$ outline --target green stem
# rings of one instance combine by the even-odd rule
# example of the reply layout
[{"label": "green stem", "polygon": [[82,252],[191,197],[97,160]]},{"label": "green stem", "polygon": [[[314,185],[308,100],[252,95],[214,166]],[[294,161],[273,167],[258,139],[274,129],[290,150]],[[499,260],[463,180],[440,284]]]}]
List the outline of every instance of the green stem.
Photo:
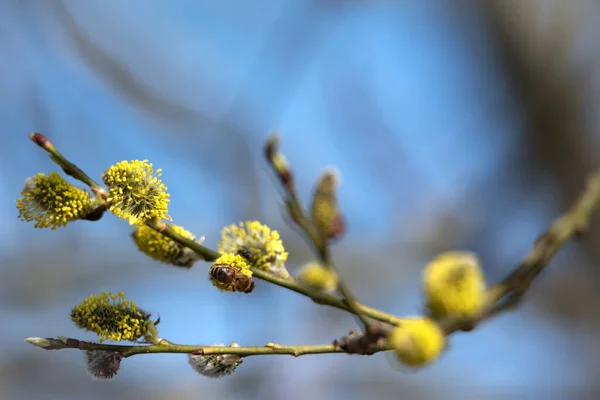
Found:
[{"label": "green stem", "polygon": [[220,257],[221,254],[200,244],[197,242],[181,235],[174,231],[171,226],[163,221],[158,221],[154,220],[149,222],[145,225],[161,233],[169,238],[190,249],[202,257],[206,261],[213,261]]},{"label": "green stem", "polygon": [[49,153],[52,160],[53,161],[62,168],[65,173],[82,182],[91,188],[95,189],[96,193],[105,199],[106,193],[104,187],[93,180],[78,167],[63,156],[45,136],[39,133],[30,134],[30,139]]},{"label": "green stem", "polygon": [[[182,345],[168,342],[154,345],[117,345],[88,342],[70,338],[27,338],[26,341],[38,347],[50,350],[67,349],[115,351],[120,353],[125,357],[141,354],[172,353],[181,353],[186,354],[193,353],[205,355],[224,354],[232,354],[246,357],[260,355],[290,355],[295,357],[312,354],[320,354],[347,353],[337,346],[330,344],[299,346],[287,346],[271,343],[264,346],[233,347],[225,346]],[[373,353],[390,350],[384,346],[374,346]]]},{"label": "green stem", "polygon": [[346,303],[346,301],[325,293],[313,290],[297,283],[298,282],[277,277],[267,272],[253,268],[252,271],[255,276],[261,279],[285,288],[313,299],[316,303],[331,306],[339,309],[344,310],[356,315],[361,314],[379,321],[385,322],[394,325],[399,325],[403,319],[398,317],[367,306],[359,303],[356,304],[356,310],[352,310]]}]

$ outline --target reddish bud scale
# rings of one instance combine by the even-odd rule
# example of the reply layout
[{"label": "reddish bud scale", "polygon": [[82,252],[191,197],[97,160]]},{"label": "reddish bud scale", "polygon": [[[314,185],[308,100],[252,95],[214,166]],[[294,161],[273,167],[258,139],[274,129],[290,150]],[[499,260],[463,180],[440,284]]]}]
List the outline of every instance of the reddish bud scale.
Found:
[{"label": "reddish bud scale", "polygon": [[290,170],[288,169],[282,171],[278,171],[278,174],[280,179],[282,183],[286,188],[287,192],[293,192],[295,189],[295,183],[294,178]]},{"label": "reddish bud scale", "polygon": [[80,348],[81,344],[81,343],[78,339],[68,338],[65,340],[65,344],[70,347],[75,348]]},{"label": "reddish bud scale", "polygon": [[101,219],[103,217],[104,213],[107,209],[106,205],[99,205],[91,210],[88,214],[81,218],[82,220],[93,221],[97,221]]},{"label": "reddish bud scale", "polygon": [[96,195],[99,196],[104,200],[106,201],[108,199],[108,195],[104,189],[102,189],[93,187],[89,189]]},{"label": "reddish bud scale", "polygon": [[346,224],[345,219],[342,214],[338,212],[335,217],[333,222],[332,227],[328,235],[328,239],[332,240],[340,238],[346,231]]},{"label": "reddish bud scale", "polygon": [[41,147],[45,149],[49,149],[53,147],[52,143],[49,140],[46,136],[40,133],[35,133],[31,134],[30,139],[36,144]]}]

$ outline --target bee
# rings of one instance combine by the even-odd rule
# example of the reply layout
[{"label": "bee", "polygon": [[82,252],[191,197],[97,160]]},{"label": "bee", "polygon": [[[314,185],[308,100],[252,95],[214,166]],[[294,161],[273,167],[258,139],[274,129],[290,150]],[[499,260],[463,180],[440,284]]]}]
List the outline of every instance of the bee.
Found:
[{"label": "bee", "polygon": [[224,265],[216,265],[211,268],[210,273],[211,278],[226,285],[231,285],[234,292],[252,293],[255,285],[251,277],[237,271],[233,268],[223,264]]},{"label": "bee", "polygon": [[244,246],[242,246],[236,253],[245,259],[250,263],[252,263],[254,260],[254,256],[253,254],[248,247]]}]

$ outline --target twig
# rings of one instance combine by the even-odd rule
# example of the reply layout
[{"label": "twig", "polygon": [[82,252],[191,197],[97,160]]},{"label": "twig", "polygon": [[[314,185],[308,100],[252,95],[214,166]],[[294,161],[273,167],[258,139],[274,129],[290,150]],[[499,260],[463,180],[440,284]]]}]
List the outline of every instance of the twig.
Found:
[{"label": "twig", "polygon": [[46,136],[39,133],[34,133],[30,135],[30,139],[36,144],[48,152],[52,161],[53,161],[61,167],[66,174],[84,183],[92,189],[99,196],[106,200],[107,194],[103,186],[102,186],[96,182],[87,175],[78,167],[63,156],[53,145]]},{"label": "twig", "polygon": [[[154,345],[119,345],[94,343],[71,338],[40,338],[32,337],[25,340],[38,347],[48,350],[70,349],[116,351],[120,353],[125,357],[141,354],[168,353],[180,353],[204,355],[221,354],[232,354],[246,357],[260,355],[290,355],[295,357],[312,354],[323,354],[334,353],[349,354],[338,346],[330,344],[303,346],[287,346],[270,343],[264,346],[233,347],[224,346],[181,345],[168,342]],[[386,346],[381,345],[372,347],[371,354],[378,352],[389,350]]]},{"label": "twig", "polygon": [[274,171],[280,178],[284,191],[284,200],[293,220],[297,225],[306,235],[312,244],[322,263],[336,273],[338,280],[338,289],[344,300],[347,307],[350,312],[358,317],[366,330],[369,330],[370,322],[361,311],[360,304],[343,278],[331,258],[327,240],[320,235],[308,216],[299,198],[294,182],[294,177],[288,166],[283,172],[280,165],[276,165],[275,157],[277,158],[279,137],[273,137],[268,141],[265,151],[267,160]]},{"label": "twig", "polygon": [[499,283],[489,288],[486,305],[479,317],[471,321],[462,321],[454,318],[450,318],[440,321],[444,331],[449,334],[461,329],[467,324],[473,327],[482,320],[508,309],[514,308],[525,294],[532,282],[544,269],[554,255],[566,241],[574,237],[581,237],[585,232],[593,214],[600,203],[600,170],[589,177],[585,188],[568,211],[557,219],[546,232],[539,236],[530,252],[515,270]]},{"label": "twig", "polygon": [[320,238],[312,224],[308,218],[302,205],[299,201],[298,197],[294,190],[291,191],[286,188],[291,202],[297,213],[296,218],[296,222],[301,229],[305,232],[310,240],[313,244],[320,259],[327,267],[335,271],[338,277],[338,288],[349,311],[358,317],[366,329],[368,329],[370,322],[361,311],[361,307],[350,289],[346,284],[330,257],[329,246]]}]

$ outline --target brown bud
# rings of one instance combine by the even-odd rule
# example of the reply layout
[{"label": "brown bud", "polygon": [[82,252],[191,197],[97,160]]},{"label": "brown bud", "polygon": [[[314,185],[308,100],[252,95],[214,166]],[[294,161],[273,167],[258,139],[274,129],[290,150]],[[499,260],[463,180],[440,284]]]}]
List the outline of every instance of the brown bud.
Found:
[{"label": "brown bud", "polygon": [[280,137],[276,134],[272,134],[267,141],[265,147],[265,156],[270,163],[273,159],[278,152]]},{"label": "brown bud", "polygon": [[585,237],[589,230],[589,226],[587,224],[583,223],[575,227],[574,234],[575,237],[579,239]]},{"label": "brown bud", "polygon": [[47,150],[53,148],[52,144],[46,136],[40,133],[31,133],[30,138],[34,143],[43,148]]},{"label": "brown bud", "polygon": [[265,148],[265,156],[278,176],[279,179],[289,192],[293,191],[295,187],[294,185],[295,181],[287,160],[283,154],[279,152],[279,143],[280,139],[278,135],[274,134],[267,140]]},{"label": "brown bud", "polygon": [[389,332],[389,327],[385,327],[377,325],[368,328],[367,332],[361,331],[358,332],[351,330],[348,335],[333,341],[333,345],[349,354],[369,355],[375,353],[376,347],[382,345],[385,341],[386,336]]},{"label": "brown bud", "polygon": [[280,180],[289,192],[293,191],[295,188],[295,182],[294,177],[289,167],[287,159],[281,153],[277,153],[271,160],[271,164],[273,168],[277,174]]},{"label": "brown bud", "polygon": [[65,344],[70,347],[75,348],[80,348],[81,344],[81,342],[77,339],[72,338],[68,338],[65,340]]},{"label": "brown bud", "polygon": [[106,204],[102,204],[95,207],[83,217],[81,218],[82,220],[93,221],[97,221],[99,220],[103,217],[104,213],[107,209]]}]

